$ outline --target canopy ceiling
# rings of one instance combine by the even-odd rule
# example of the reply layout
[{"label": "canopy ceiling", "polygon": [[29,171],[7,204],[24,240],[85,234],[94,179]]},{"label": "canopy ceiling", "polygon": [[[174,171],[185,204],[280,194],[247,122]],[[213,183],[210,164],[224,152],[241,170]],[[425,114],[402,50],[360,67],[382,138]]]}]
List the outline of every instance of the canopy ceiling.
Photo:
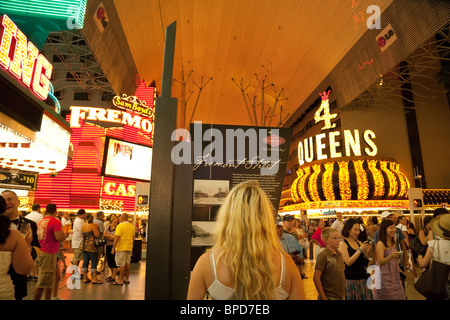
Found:
[{"label": "canopy ceiling", "polygon": [[[373,4],[371,0],[179,0],[114,0],[115,4],[140,77],[148,84],[155,79],[157,89],[161,88],[165,33],[166,27],[177,21],[172,96],[179,98],[179,126],[186,127],[191,120],[206,123],[250,125],[278,125],[296,110],[367,30],[366,22],[372,13],[366,13],[367,8]],[[265,79],[264,113],[265,123],[261,119],[261,85]],[[393,0],[378,0],[377,4],[382,12]],[[275,95],[279,95],[279,101],[273,113],[270,108],[274,105]],[[239,86],[245,87],[246,102]],[[252,103],[257,106],[253,114]]]}]

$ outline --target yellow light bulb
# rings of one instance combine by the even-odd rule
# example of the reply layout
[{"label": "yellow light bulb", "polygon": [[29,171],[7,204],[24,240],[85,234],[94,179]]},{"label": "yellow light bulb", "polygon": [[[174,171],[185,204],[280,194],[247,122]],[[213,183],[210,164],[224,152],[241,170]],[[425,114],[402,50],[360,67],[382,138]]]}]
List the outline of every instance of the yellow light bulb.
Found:
[{"label": "yellow light bulb", "polygon": [[0,65],[8,70],[10,63],[9,53],[12,39],[12,38],[16,33],[17,27],[7,15],[3,15],[2,24],[4,26],[1,44],[0,45]]}]

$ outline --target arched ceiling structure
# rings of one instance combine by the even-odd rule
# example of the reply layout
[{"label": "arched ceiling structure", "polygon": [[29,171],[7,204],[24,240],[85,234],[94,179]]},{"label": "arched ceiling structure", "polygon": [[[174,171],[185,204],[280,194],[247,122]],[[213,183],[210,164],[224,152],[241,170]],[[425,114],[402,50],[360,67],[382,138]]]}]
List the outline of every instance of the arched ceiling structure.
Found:
[{"label": "arched ceiling structure", "polygon": [[[150,0],[115,0],[114,2],[140,77],[148,84],[155,79],[157,89],[161,87],[165,32],[167,26],[177,21],[172,96],[179,98],[179,114],[184,115],[178,124],[187,128],[190,121],[201,121],[205,123],[248,125],[264,125],[279,126],[300,106],[367,30],[366,22],[373,13],[366,9],[375,3],[370,0]],[[376,0],[381,12],[388,7],[392,0]],[[264,111],[261,113],[261,85],[264,84]],[[278,95],[278,102],[272,111],[274,104]]]}]

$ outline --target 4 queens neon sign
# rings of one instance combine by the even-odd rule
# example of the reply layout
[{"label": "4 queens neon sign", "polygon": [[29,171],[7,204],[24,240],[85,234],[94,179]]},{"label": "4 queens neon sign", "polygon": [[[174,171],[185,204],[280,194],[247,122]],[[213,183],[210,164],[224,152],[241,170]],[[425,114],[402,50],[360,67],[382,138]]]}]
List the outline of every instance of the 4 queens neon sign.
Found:
[{"label": "4 queens neon sign", "polygon": [[53,67],[49,62],[39,51],[33,43],[29,41],[27,43],[27,38],[23,33],[12,21],[7,15],[2,15],[0,27],[1,36],[0,51],[0,65],[28,87],[42,100],[47,100],[51,76]]},{"label": "4 queens neon sign", "polygon": [[[317,134],[316,136],[307,138],[298,143],[298,158],[300,166],[316,160],[323,160],[329,158],[336,158],[354,156],[361,156],[363,150],[367,156],[375,157],[378,150],[374,141],[375,133],[369,129],[365,130],[361,139],[359,130],[344,130],[343,135],[343,146],[339,140],[341,133],[339,130]],[[323,121],[325,125],[320,130],[327,130],[334,129],[337,125],[331,121],[336,118],[338,114],[336,113],[331,114],[329,106],[329,95],[330,91],[324,92],[320,94],[322,100],[321,104],[314,116],[315,124]],[[360,145],[362,139],[367,144],[367,148]]]}]

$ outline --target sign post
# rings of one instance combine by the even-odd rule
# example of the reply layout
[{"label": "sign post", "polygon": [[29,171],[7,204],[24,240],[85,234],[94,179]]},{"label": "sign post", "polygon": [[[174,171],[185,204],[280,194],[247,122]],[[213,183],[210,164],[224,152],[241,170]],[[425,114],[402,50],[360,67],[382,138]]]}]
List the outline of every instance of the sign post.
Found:
[{"label": "sign post", "polygon": [[422,223],[425,215],[425,212],[423,204],[423,193],[422,188],[409,188],[408,191],[408,195],[410,214],[410,220],[416,225],[418,225],[416,221],[414,219],[414,214],[416,210],[420,212],[421,214]]},{"label": "sign post", "polygon": [[174,144],[171,137],[176,128],[177,106],[177,99],[171,96],[171,91],[176,29],[176,21],[167,27],[166,34],[163,71],[161,95],[156,101],[155,112],[152,169],[152,176],[149,205],[148,240],[147,245],[145,299],[150,300],[186,299],[189,277],[190,239],[190,229],[191,213],[190,204],[192,200],[192,165],[175,165],[172,160],[171,155]]}]

